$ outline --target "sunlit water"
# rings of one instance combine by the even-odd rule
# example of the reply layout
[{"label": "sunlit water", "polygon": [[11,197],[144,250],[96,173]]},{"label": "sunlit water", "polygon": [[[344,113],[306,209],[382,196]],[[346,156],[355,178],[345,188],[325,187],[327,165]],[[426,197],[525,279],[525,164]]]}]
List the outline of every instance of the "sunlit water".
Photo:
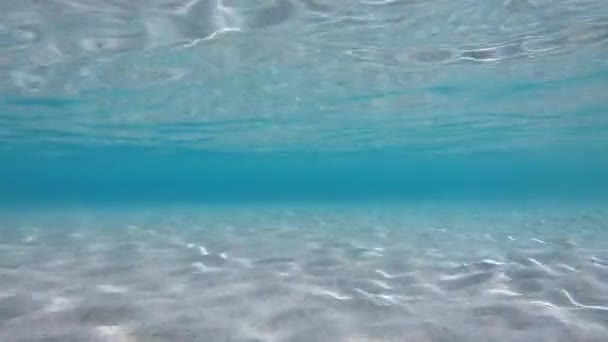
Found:
[{"label": "sunlit water", "polygon": [[145,0],[29,0],[0,2],[0,341],[607,341],[608,331],[608,6],[601,0],[493,0],[489,1],[403,0]]}]

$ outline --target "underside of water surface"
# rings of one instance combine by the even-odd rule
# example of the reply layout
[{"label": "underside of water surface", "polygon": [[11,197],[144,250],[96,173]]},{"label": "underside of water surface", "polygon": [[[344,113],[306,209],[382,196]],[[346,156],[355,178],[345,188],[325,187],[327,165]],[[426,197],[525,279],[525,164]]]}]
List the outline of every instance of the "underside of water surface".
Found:
[{"label": "underside of water surface", "polygon": [[158,341],[607,341],[608,329],[608,8],[602,0],[259,0],[25,0],[0,2],[0,342],[88,341],[111,342]]}]

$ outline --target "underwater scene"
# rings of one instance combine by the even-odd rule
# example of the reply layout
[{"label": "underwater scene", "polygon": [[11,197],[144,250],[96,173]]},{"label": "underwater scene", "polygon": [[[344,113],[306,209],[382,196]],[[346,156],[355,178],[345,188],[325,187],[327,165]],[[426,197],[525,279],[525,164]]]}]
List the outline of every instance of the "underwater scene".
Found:
[{"label": "underwater scene", "polygon": [[608,5],[600,0],[142,0],[9,0],[0,2],[0,342],[383,341],[443,342],[452,341],[608,341]]}]

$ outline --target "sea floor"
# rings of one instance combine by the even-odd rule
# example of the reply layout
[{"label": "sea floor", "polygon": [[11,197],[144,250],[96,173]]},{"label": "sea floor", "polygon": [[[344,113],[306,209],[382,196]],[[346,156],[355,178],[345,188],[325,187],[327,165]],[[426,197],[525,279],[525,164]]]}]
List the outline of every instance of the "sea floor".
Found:
[{"label": "sea floor", "polygon": [[477,202],[429,203],[378,204],[209,207],[88,208],[29,210],[5,210],[0,213],[0,341],[146,341],[569,341],[608,341],[608,206],[599,203],[533,204],[493,204]]}]

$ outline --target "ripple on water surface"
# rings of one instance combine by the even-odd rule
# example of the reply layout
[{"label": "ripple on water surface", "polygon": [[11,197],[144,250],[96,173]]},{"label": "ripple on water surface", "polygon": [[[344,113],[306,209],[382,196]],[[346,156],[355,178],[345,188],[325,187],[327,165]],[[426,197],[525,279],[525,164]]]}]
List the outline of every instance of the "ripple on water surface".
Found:
[{"label": "ripple on water surface", "polygon": [[[279,0],[254,1],[230,0],[110,1],[64,0],[7,2],[0,6],[0,91],[8,97],[0,106],[10,130],[0,132],[0,141],[20,146],[37,143],[158,146],[164,143],[190,148],[230,148],[246,146],[256,149],[304,148],[311,145],[337,149],[406,145],[447,151],[459,144],[463,150],[553,143],[568,139],[604,140],[603,98],[608,36],[607,9],[600,0],[518,1],[365,1]],[[502,128],[496,147],[472,141],[489,127]],[[238,134],[228,129],[209,132],[191,128],[201,124],[220,124],[229,121],[240,126]],[[585,135],[560,134],[564,129],[585,129]],[[523,95],[510,95],[514,89],[529,90]],[[549,110],[554,120],[538,116]],[[251,124],[251,118],[261,119],[260,124]],[[589,134],[589,128],[597,128],[598,134]],[[430,142],[424,132],[436,137]]]}]

